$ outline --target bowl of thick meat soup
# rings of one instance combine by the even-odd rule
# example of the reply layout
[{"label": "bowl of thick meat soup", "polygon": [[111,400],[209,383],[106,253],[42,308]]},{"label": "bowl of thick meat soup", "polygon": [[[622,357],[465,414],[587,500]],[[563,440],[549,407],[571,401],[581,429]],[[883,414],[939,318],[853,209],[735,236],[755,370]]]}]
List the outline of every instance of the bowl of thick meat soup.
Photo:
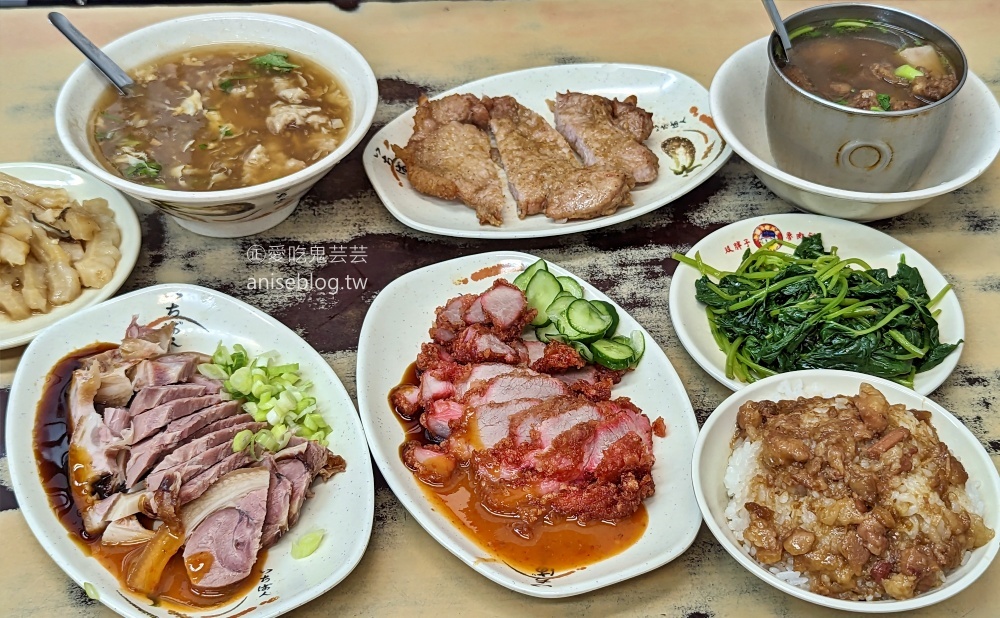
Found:
[{"label": "bowl of thick meat soup", "polygon": [[378,99],[374,73],[360,53],[344,40],[326,30],[301,21],[267,14],[219,13],[170,20],[130,33],[103,48],[136,81],[125,96],[112,88],[90,63],[83,64],[69,77],[57,100],[56,125],[63,146],[79,166],[130,196],[153,205],[193,232],[210,236],[231,237],[254,234],[274,226],[289,216],[305,193],[356,146],[371,124]]},{"label": "bowl of thick meat soup", "polygon": [[707,525],[723,547],[752,574],[785,593],[819,605],[856,612],[894,612],[929,606],[959,593],[984,573],[998,552],[1000,478],[985,448],[961,421],[938,404],[893,381],[848,371],[808,370],[769,376],[732,395],[712,413],[699,435],[694,454],[693,475],[696,496]]}]

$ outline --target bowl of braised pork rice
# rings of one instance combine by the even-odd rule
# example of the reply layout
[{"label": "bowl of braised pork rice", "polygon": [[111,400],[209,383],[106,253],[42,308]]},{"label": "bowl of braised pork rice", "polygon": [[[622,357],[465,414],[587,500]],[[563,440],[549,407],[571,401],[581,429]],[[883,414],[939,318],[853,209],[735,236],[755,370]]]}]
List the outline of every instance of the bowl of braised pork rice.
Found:
[{"label": "bowl of braised pork rice", "polygon": [[707,525],[725,549],[754,575],[783,592],[813,603],[842,610],[876,613],[901,611],[931,605],[957,594],[986,570],[998,551],[1000,478],[985,449],[962,421],[931,400],[892,381],[847,371],[809,370],[769,376],[733,394],[715,410],[703,428],[694,453],[693,473],[696,495]]},{"label": "bowl of braised pork rice", "polygon": [[306,22],[268,14],[220,13],[173,19],[130,33],[103,48],[136,81],[125,96],[117,91],[87,62],[69,77],[58,97],[55,122],[63,146],[80,167],[132,197],[154,205],[189,230],[209,236],[230,237],[253,234],[275,226],[291,214],[303,194],[356,146],[371,124],[378,96],[374,73],[359,52],[335,34]]}]

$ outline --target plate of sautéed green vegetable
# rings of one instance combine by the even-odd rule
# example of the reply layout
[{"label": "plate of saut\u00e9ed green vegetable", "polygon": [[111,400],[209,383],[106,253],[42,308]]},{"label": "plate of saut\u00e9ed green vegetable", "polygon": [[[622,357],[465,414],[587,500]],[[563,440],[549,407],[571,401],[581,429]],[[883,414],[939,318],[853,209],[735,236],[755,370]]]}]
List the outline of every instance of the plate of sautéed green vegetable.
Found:
[{"label": "plate of saut\u00e9ed green vegetable", "polygon": [[703,369],[734,391],[772,374],[804,369],[834,369],[855,371],[892,380],[925,395],[936,389],[957,366],[962,347],[965,325],[958,299],[943,275],[919,253],[888,235],[857,223],[807,214],[779,214],[753,218],[728,225],[706,236],[685,254],[675,253],[672,257],[679,262],[668,293],[672,321],[682,345]]}]

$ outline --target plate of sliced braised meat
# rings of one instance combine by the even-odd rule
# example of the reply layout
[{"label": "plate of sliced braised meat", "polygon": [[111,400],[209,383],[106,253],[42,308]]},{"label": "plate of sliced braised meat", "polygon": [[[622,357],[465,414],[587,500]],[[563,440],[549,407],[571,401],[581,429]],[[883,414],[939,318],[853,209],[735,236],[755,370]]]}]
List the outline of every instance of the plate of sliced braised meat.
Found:
[{"label": "plate of sliced braised meat", "polygon": [[421,96],[417,107],[403,114],[377,132],[365,149],[363,162],[370,181],[392,215],[410,227],[433,234],[477,238],[517,238],[561,235],[604,227],[646,214],[684,195],[702,183],[723,165],[732,152],[716,129],[708,108],[708,90],[686,75],[660,67],[608,63],[549,66],[503,74],[471,82],[429,99]]},{"label": "plate of sliced braised meat", "polygon": [[631,578],[670,562],[690,546],[701,524],[689,469],[698,428],[689,399],[670,362],[648,333],[617,304],[566,270],[523,253],[495,252],[455,259],[417,270],[392,282],[374,300],[361,331],[357,374],[360,413],[375,461],[396,496],[427,532],[467,565],[498,584],[526,595],[555,598],[587,592]]},{"label": "plate of sliced braised meat", "polygon": [[216,291],[189,285],[160,285],[136,291],[74,315],[47,329],[27,348],[13,383],[6,430],[13,487],[26,520],[46,552],[91,596],[124,616],[161,617],[191,614],[277,616],[311,600],[340,582],[360,561],[370,536],[374,506],[374,482],[363,431],[348,393],[322,356],[285,326],[252,307]]}]

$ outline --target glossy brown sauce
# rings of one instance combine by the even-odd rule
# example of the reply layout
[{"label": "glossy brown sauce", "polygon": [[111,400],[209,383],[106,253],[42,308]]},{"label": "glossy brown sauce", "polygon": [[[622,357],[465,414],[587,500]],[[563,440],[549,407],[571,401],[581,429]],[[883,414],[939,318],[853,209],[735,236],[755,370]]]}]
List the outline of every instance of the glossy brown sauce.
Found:
[{"label": "glossy brown sauce", "polygon": [[[631,517],[614,522],[602,522],[585,526],[572,519],[549,517],[532,524],[526,524],[518,518],[495,514],[484,507],[476,496],[473,482],[468,467],[460,467],[449,485],[441,487],[434,487],[418,481],[424,493],[434,506],[470,539],[497,559],[528,575],[545,575],[581,568],[613,556],[633,545],[644,533],[648,523],[648,515],[643,504]],[[403,442],[414,440],[427,444],[432,443],[417,418],[410,418],[393,409],[406,434]],[[419,384],[414,363],[407,368],[399,386]]]},{"label": "glossy brown sauce", "polygon": [[[131,568],[139,559],[146,544],[115,546],[101,544],[100,539],[89,536],[84,529],[81,515],[73,502],[68,465],[70,435],[68,434],[66,396],[73,373],[80,365],[81,358],[115,348],[116,344],[96,343],[66,355],[55,365],[46,378],[42,397],[37,408],[34,433],[34,448],[36,463],[51,507],[76,544],[85,552],[96,559],[118,579],[124,589],[128,589],[126,581]],[[189,580],[182,555],[179,551],[168,562],[155,593],[149,597],[159,605],[175,606],[182,611],[191,608],[209,608],[219,606],[248,593],[255,588],[261,577],[266,558],[266,552],[260,553],[251,573],[246,579],[230,587],[216,590],[199,590]],[[206,571],[211,564],[203,564]]]}]

